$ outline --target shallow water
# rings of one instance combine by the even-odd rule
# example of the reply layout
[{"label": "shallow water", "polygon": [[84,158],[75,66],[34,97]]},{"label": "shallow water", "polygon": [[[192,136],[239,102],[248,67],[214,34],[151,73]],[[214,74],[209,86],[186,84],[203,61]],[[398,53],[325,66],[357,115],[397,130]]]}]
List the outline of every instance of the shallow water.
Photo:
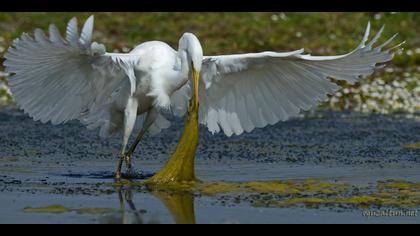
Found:
[{"label": "shallow water", "polygon": [[[365,210],[392,210],[415,211],[420,210],[418,198],[419,188],[392,189],[391,194],[407,194],[414,203],[409,205],[365,204],[294,204],[287,205],[265,204],[266,192],[222,192],[215,194],[206,194],[200,191],[182,192],[151,190],[137,185],[120,187],[113,185],[112,175],[116,164],[116,155],[120,142],[118,138],[99,139],[96,131],[89,131],[76,122],[58,126],[35,122],[20,112],[13,110],[0,111],[0,210],[0,223],[357,223],[419,223],[420,218],[416,216],[372,217],[362,216]],[[207,183],[229,183],[233,186],[258,181],[286,181],[291,187],[306,181],[323,184],[332,183],[340,186],[349,185],[350,190],[327,193],[322,189],[310,192],[306,190],[292,194],[267,193],[277,201],[281,202],[298,197],[324,199],[335,196],[348,198],[354,196],[375,194],[381,181],[400,180],[415,185],[420,182],[420,150],[403,148],[403,144],[420,142],[420,123],[416,117],[408,118],[403,115],[366,115],[355,113],[321,111],[306,118],[298,118],[236,137],[227,138],[220,134],[213,136],[202,128],[196,163],[197,177]],[[136,168],[147,176],[160,169],[175,146],[184,122],[173,119],[172,127],[157,136],[144,138],[135,157]]]}]

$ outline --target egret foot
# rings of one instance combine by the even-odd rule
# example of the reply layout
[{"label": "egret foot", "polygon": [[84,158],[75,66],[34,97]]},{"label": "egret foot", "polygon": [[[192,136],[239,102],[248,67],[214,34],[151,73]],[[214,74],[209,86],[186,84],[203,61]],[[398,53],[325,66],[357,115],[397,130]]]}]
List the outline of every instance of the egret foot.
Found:
[{"label": "egret foot", "polygon": [[132,168],[132,155],[131,153],[127,153],[124,158],[126,164],[127,172],[128,173],[129,173],[133,171]]},{"label": "egret foot", "polygon": [[130,178],[130,176],[136,176],[136,174],[134,170],[132,170],[132,161],[131,154],[126,154],[124,155],[120,154],[119,158],[116,172],[115,176],[115,180],[116,182],[120,182],[121,178],[123,177],[122,172],[122,166],[124,161],[126,163],[127,173],[128,174],[124,174],[125,177],[123,178]]},{"label": "egret foot", "polygon": [[121,170],[123,162],[125,158],[124,155],[120,155],[119,158],[117,166],[117,168],[115,176],[115,182],[117,182],[117,183],[121,181]]}]

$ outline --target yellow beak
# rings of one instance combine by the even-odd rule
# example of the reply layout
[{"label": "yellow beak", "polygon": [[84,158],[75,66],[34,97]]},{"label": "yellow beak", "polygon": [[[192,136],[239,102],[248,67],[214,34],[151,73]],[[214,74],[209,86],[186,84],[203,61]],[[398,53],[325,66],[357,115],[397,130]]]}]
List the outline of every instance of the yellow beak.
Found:
[{"label": "yellow beak", "polygon": [[[193,87],[193,97],[191,99],[190,104],[190,108],[193,109],[198,109],[199,102],[198,95],[199,77],[199,72],[197,72],[193,67],[192,71]],[[192,106],[194,107],[191,107]]]}]

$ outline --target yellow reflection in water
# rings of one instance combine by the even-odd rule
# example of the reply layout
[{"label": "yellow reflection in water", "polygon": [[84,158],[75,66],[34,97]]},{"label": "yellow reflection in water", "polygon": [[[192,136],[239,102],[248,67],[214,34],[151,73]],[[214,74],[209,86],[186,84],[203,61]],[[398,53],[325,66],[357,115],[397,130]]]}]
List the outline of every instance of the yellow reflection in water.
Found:
[{"label": "yellow reflection in water", "polygon": [[153,191],[152,194],[160,200],[166,207],[168,209],[174,220],[178,224],[195,224],[195,223],[194,196],[190,193],[165,192],[160,191]]},{"label": "yellow reflection in water", "polygon": [[[175,223],[182,224],[196,224],[196,213],[194,207],[194,194],[208,197],[217,202],[219,196],[223,196],[223,200],[233,206],[243,203],[251,207],[288,208],[298,206],[310,207],[333,206],[340,208],[344,205],[356,208],[381,207],[420,207],[420,183],[401,180],[389,180],[377,181],[376,184],[360,186],[334,182],[306,179],[308,180],[264,181],[238,182],[212,182],[180,183],[171,187],[158,185],[147,185],[143,182],[123,182],[117,188],[120,204],[120,210],[101,208],[71,209],[59,205],[36,208],[27,207],[23,211],[27,213],[62,213],[73,212],[89,214],[95,214],[112,213],[113,218],[102,222],[111,223],[143,223],[142,212],[135,207],[132,194],[145,194],[143,190],[147,191],[161,201],[173,218]],[[132,191],[133,187],[141,187],[139,192]],[[129,205],[128,211],[124,208]]]}]

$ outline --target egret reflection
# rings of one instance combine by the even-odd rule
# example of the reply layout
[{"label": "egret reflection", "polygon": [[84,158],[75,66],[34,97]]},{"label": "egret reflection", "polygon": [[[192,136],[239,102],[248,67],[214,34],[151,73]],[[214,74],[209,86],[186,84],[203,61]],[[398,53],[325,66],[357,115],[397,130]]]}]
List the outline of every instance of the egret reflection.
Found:
[{"label": "egret reflection", "polygon": [[[111,224],[136,224],[159,223],[159,219],[146,221],[144,215],[147,211],[143,209],[137,208],[134,199],[135,196],[139,196],[144,193],[138,192],[129,186],[116,188],[119,202],[119,210],[116,214],[104,216],[100,221],[100,223]],[[194,197],[192,193],[179,192],[175,191],[165,191],[155,190],[150,192],[150,194],[160,201],[167,210],[175,223],[178,224],[196,224],[194,205]]]}]

